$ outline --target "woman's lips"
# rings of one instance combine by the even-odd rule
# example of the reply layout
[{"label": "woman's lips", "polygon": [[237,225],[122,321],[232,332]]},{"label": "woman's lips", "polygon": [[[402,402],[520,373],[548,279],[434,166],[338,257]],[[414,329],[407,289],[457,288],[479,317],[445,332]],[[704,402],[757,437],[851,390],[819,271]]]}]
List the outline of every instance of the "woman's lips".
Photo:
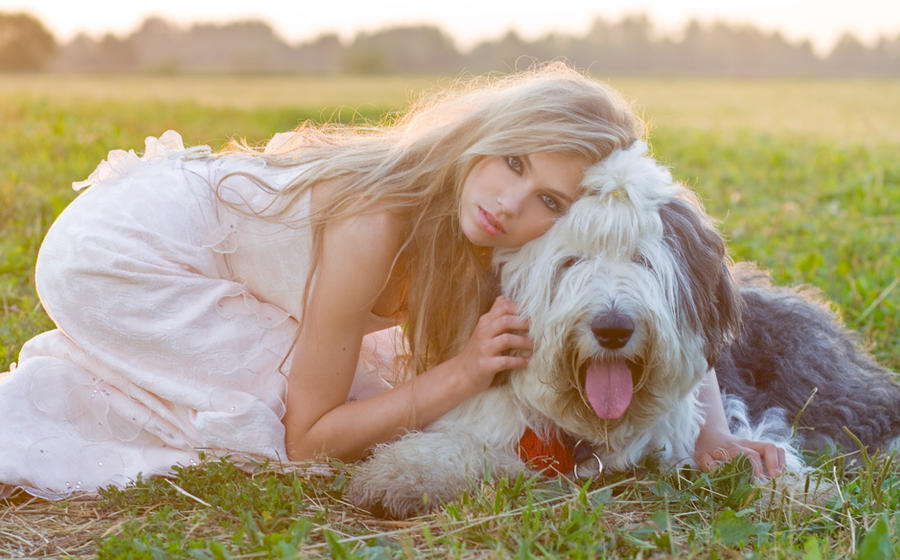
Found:
[{"label": "woman's lips", "polygon": [[479,206],[478,209],[478,220],[479,224],[485,232],[492,236],[498,236],[506,233],[506,232],[501,223],[493,214],[485,210]]}]

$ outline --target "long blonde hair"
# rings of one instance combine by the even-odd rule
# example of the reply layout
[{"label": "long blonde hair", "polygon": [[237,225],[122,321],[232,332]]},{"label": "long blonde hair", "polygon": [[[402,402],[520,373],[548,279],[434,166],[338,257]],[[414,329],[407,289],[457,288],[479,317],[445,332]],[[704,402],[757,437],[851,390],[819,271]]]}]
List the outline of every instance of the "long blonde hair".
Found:
[{"label": "long blonde hair", "polygon": [[497,79],[481,79],[418,103],[392,124],[377,127],[301,125],[274,153],[264,153],[233,142],[231,149],[259,154],[271,165],[307,165],[301,178],[277,191],[279,202],[265,219],[278,220],[315,184],[342,176],[327,200],[308,216],[313,235],[313,261],[304,292],[307,301],[320,254],[323,233],[328,224],[373,208],[390,208],[408,219],[406,235],[395,261],[409,280],[404,295],[406,314],[404,330],[408,345],[403,371],[417,374],[458,354],[480,315],[488,309],[497,289],[493,278],[476,249],[461,233],[458,217],[462,185],[469,171],[481,157],[553,152],[582,155],[592,163],[601,160],[614,150],[628,146],[640,136],[640,122],[616,92],[559,63]]}]

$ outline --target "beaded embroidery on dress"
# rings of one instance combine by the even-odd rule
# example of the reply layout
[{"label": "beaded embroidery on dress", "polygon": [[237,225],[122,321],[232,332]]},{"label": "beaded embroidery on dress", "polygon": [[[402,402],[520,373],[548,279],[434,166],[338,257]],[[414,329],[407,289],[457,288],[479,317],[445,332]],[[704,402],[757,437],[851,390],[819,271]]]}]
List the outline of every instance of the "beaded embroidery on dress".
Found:
[{"label": "beaded embroidery on dress", "polygon": [[[285,375],[279,368],[294,339],[309,262],[311,239],[308,227],[272,223],[235,210],[215,196],[215,187],[224,201],[253,204],[270,195],[247,177],[249,173],[277,189],[304,171],[294,166],[267,166],[264,158],[236,155],[213,157],[206,146],[185,149],[179,134],[169,130],[159,138],[147,138],[144,155],[114,149],[86,181],[73,183],[75,190],[87,187],[60,215],[49,230],[39,252],[35,280],[43,306],[59,328],[35,336],[22,347],[18,363],[0,375],[0,496],[19,486],[34,495],[52,499],[110,484],[123,485],[138,477],[169,473],[173,465],[195,464],[201,451],[212,457],[227,455],[255,460],[286,460],[283,426]],[[396,327],[369,334],[364,340],[351,398],[359,398],[387,388],[399,331]],[[294,210],[299,223],[308,211],[308,198]]]}]

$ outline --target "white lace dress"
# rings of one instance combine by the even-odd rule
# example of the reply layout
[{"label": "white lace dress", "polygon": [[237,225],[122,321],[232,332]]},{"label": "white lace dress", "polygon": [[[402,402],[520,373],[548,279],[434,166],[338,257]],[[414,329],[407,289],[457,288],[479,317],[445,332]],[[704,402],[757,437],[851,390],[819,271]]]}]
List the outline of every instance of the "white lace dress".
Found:
[{"label": "white lace dress", "polygon": [[[174,465],[196,463],[199,453],[274,460],[286,459],[282,419],[288,362],[279,370],[295,336],[312,244],[309,229],[297,223],[308,211],[308,197],[292,208],[293,225],[277,225],[235,210],[214,196],[216,184],[222,199],[260,209],[273,199],[248,177],[252,175],[277,189],[304,172],[302,168],[267,166],[263,158],[240,155],[211,158],[205,146],[185,150],[180,135],[170,130],[159,138],[148,137],[144,156],[116,149],[79,188],[90,186],[63,211],[46,235],[38,256],[35,281],[41,301],[58,328],[35,336],[22,347],[18,363],[0,377],[0,496],[18,486],[37,496],[57,498],[111,484],[124,485],[137,477],[168,473]],[[398,329],[373,315],[350,398],[361,398],[387,387]]]}]

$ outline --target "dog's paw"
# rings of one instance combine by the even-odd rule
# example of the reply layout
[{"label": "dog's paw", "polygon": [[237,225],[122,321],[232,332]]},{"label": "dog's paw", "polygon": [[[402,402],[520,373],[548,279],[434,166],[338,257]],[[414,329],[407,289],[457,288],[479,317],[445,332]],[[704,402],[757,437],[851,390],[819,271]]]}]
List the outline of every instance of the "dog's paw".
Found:
[{"label": "dog's paw", "polygon": [[441,502],[455,497],[454,489],[445,486],[430,484],[421,478],[422,472],[416,473],[413,465],[395,463],[387,460],[383,457],[376,456],[359,466],[347,485],[344,496],[352,503],[378,517],[397,519],[402,519],[430,512],[440,506]]},{"label": "dog's paw", "polygon": [[404,518],[428,512],[457,497],[482,477],[486,459],[484,442],[475,437],[462,432],[450,434],[439,432],[413,432],[394,442],[377,446],[371,457],[359,466],[348,485],[345,495],[352,503],[373,513],[395,518]]}]

